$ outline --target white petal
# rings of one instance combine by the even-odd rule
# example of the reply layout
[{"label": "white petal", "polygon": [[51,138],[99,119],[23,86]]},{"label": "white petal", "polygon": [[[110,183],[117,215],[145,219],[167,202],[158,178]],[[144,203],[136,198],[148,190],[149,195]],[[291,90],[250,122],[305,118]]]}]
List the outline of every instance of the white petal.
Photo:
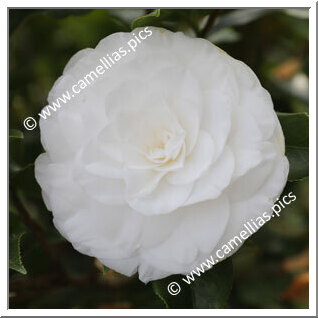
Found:
[{"label": "white petal", "polygon": [[230,216],[226,227],[223,234],[214,250],[211,254],[216,260],[217,257],[216,252],[218,249],[222,249],[222,246],[225,245],[229,246],[229,241],[234,239],[238,244],[237,246],[233,243],[230,245],[234,248],[221,260],[223,260],[235,253],[239,248],[245,241],[242,239],[236,239],[235,237],[240,235],[240,232],[243,230],[247,231],[247,233],[250,237],[250,234],[244,226],[245,223],[248,227],[247,221],[251,223],[251,219],[256,220],[257,217],[262,215],[264,211],[270,211],[272,203],[268,200],[261,196],[257,196],[246,201],[242,201],[230,204]]},{"label": "white petal", "polygon": [[200,131],[197,141],[196,145],[188,157],[185,158],[184,166],[180,169],[174,172],[168,173],[166,180],[171,184],[180,185],[189,183],[194,181],[199,178],[202,174],[208,167],[211,163],[213,158],[214,153],[214,149],[213,142],[210,136],[204,131]]},{"label": "white petal", "polygon": [[216,200],[209,200],[200,203],[194,206],[189,206],[184,208],[185,211],[188,211],[186,219],[186,226],[185,231],[188,233],[189,237],[188,239],[192,239],[196,244],[198,249],[203,253],[209,253],[215,246],[219,240],[224,231],[228,221],[229,217],[229,207],[228,200],[226,196],[222,196]]},{"label": "white petal", "polygon": [[186,154],[190,153],[195,145],[199,133],[201,117],[202,117],[202,94],[200,84],[196,78],[189,70],[181,67],[177,68],[173,67],[174,68],[162,70],[159,74],[155,74],[153,79],[156,83],[160,92],[167,104],[175,114],[178,121],[187,134],[186,137]]},{"label": "white petal", "polygon": [[101,177],[97,177],[88,173],[82,172],[83,173],[76,172],[78,173],[74,175],[74,179],[83,187],[85,191],[91,198],[107,205],[116,205],[125,204],[125,200],[124,195],[125,185],[123,181],[119,179],[110,179]]},{"label": "white petal", "polygon": [[114,259],[109,259],[105,258],[103,259],[99,259],[100,262],[107,267],[111,269],[114,269],[116,272],[129,277],[136,273],[139,265],[139,257],[132,257],[134,258]]},{"label": "white petal", "polygon": [[178,120],[166,104],[165,99],[158,99],[149,106],[137,111],[126,111],[117,115],[115,123],[117,131],[120,136],[122,141],[126,143],[130,143],[138,149],[146,153],[149,151],[149,148],[156,148],[158,143],[162,140],[158,140],[158,136],[165,130],[169,131],[173,133],[184,132]]},{"label": "white petal", "polygon": [[154,191],[149,194],[142,197],[132,198],[127,199],[130,206],[141,213],[147,215],[155,215],[169,213],[174,210],[181,206],[187,199],[192,189],[192,184],[189,184],[181,186],[171,185],[163,179],[161,181]]},{"label": "white petal", "polygon": [[[268,216],[272,216],[272,206],[282,191],[286,183],[288,175],[288,162],[285,156],[276,159],[272,171],[270,171],[266,180],[264,181],[262,186],[258,187],[254,194],[248,198],[242,197],[240,201],[238,197],[236,201],[231,203],[231,212],[228,224],[223,236],[220,240],[220,242],[213,252],[215,253],[217,249],[222,247],[222,245],[227,243],[235,237],[239,235],[242,230],[248,231],[244,226],[248,221],[251,225],[253,220],[257,225],[256,219],[261,216],[263,220],[268,221],[268,219],[264,218],[263,213],[266,212]],[[241,244],[232,250],[227,256],[227,257],[235,253]],[[253,226],[254,231],[257,231],[257,227]],[[241,243],[245,243],[243,239]],[[249,236],[253,234],[248,233]],[[259,177],[255,175],[256,178]]]},{"label": "white petal", "polygon": [[142,216],[134,212],[127,206],[106,206],[95,201],[89,208],[78,208],[77,213],[65,221],[60,218],[54,218],[54,223],[63,236],[72,242],[75,248],[81,252],[99,258],[116,259],[129,258],[135,256],[140,244],[140,235],[142,224]]},{"label": "white petal", "polygon": [[242,96],[242,102],[243,106],[242,107],[246,109],[253,117],[262,133],[264,139],[267,140],[273,135],[276,125],[276,115],[273,108],[273,105],[270,94],[262,87],[258,87],[258,88],[248,92],[249,93]]},{"label": "white petal", "polygon": [[35,166],[35,177],[42,189],[42,194],[48,209],[56,215],[64,220],[77,213],[75,207],[79,205],[84,206],[88,205],[87,201],[88,199],[80,186],[75,183],[71,177],[72,169],[68,163],[53,163],[47,155],[48,154],[42,154],[36,159]]},{"label": "white petal", "polygon": [[87,48],[79,51],[73,55],[64,68],[63,73],[64,74],[65,74],[70,71],[72,67],[73,67],[77,64],[79,60],[89,55],[89,53],[93,52],[95,50],[91,48]]},{"label": "white petal", "polygon": [[201,201],[214,199],[221,195],[224,189],[229,185],[233,175],[235,160],[231,151],[227,146],[217,161],[210,166],[210,167],[200,179],[196,181],[192,192],[186,204],[193,204]]},{"label": "white petal", "polygon": [[126,186],[126,195],[129,201],[142,196],[148,195],[154,191],[165,174],[165,172],[159,172],[151,170],[141,169],[124,169],[124,178]]},{"label": "white petal", "polygon": [[[99,176],[83,167],[79,153],[79,155],[73,169],[72,174],[73,179],[80,185],[91,198],[107,205],[116,205],[125,203],[124,193],[125,187],[124,181],[122,179],[118,179],[118,175],[113,176],[116,178],[109,178],[101,175]],[[104,170],[105,175],[111,172]]]},{"label": "white petal", "polygon": [[155,280],[161,279],[167,277],[171,275],[171,272],[169,271],[165,271],[160,268],[157,268],[152,265],[153,264],[149,265],[145,260],[142,260],[138,269],[139,277],[140,280],[146,284],[150,281]]},{"label": "white petal", "polygon": [[[82,152],[81,152],[79,160],[81,161],[81,164],[86,171],[98,177],[101,177],[119,179],[123,177],[122,169],[122,163],[116,160],[113,155],[111,156],[102,151],[103,148],[100,146],[100,142],[94,138],[87,146],[83,148]],[[104,145],[105,149],[108,146]]]},{"label": "white petal", "polygon": [[230,196],[232,201],[240,201],[245,199],[247,200],[255,195],[264,184],[268,178],[272,175],[275,163],[275,159],[277,156],[273,144],[266,142],[264,145],[262,155],[262,161],[256,166],[251,169],[245,174],[237,178],[231,185],[228,190]]},{"label": "white petal", "polygon": [[244,112],[237,109],[236,110],[233,118],[231,132],[228,144],[233,152],[235,159],[235,167],[234,176],[237,177],[244,175],[247,171],[251,169],[257,165],[262,161],[262,157],[263,137],[254,119],[248,112]]},{"label": "white petal", "polygon": [[202,253],[209,254],[218,243],[225,230],[229,216],[229,207],[226,197],[222,197],[217,200],[212,200],[201,203],[195,206],[184,207],[172,213],[178,213],[180,218],[180,222],[173,232],[164,242],[157,246],[145,251],[142,255],[143,259],[154,267],[170,273],[170,275],[176,273],[185,273],[193,269],[193,265]]},{"label": "white petal", "polygon": [[214,159],[217,159],[222,152],[229,135],[231,127],[232,102],[228,94],[222,92],[213,88],[204,92],[204,101],[205,105],[204,110],[204,114],[202,120],[201,129],[202,129],[209,133],[213,140],[215,145],[215,154]]}]

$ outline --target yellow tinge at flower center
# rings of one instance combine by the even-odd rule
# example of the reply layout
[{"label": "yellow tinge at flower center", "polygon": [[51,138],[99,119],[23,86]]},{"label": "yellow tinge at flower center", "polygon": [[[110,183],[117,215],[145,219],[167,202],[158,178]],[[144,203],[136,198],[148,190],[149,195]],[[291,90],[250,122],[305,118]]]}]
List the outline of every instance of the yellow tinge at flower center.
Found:
[{"label": "yellow tinge at flower center", "polygon": [[156,141],[152,147],[148,147],[149,149],[146,155],[149,160],[154,163],[159,165],[164,164],[170,161],[170,160],[174,161],[178,157],[182,150],[185,144],[185,138],[186,134],[185,132],[173,133],[167,130],[164,130],[159,134],[160,136]]}]

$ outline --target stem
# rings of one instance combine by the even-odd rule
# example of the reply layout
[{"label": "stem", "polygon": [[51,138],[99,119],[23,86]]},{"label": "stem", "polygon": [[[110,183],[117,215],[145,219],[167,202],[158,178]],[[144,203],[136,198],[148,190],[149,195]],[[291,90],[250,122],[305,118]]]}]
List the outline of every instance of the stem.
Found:
[{"label": "stem", "polygon": [[214,24],[216,19],[222,10],[220,9],[214,9],[210,15],[207,22],[205,26],[202,30],[199,35],[199,37],[205,38]]}]

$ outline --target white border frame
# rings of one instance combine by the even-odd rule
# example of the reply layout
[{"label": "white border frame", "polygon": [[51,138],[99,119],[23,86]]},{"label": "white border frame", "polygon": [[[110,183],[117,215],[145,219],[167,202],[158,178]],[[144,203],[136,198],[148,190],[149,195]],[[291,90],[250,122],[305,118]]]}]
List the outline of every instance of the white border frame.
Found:
[{"label": "white border frame", "polygon": [[[309,240],[310,252],[309,262],[310,282],[309,309],[179,309],[71,309],[7,309],[8,292],[7,285],[3,282],[8,282],[8,274],[7,263],[4,259],[4,255],[7,255],[7,224],[8,220],[7,213],[8,186],[7,181],[8,168],[7,163],[8,149],[5,156],[1,156],[2,175],[1,180],[1,222],[0,241],[3,258],[0,264],[1,281],[0,290],[0,316],[61,316],[127,316],[180,316],[206,316],[210,315],[219,316],[316,316],[316,186],[316,58],[316,1],[299,1],[291,0],[285,1],[281,0],[251,1],[243,0],[239,2],[228,0],[220,0],[208,1],[198,0],[194,2],[181,2],[188,7],[192,8],[193,3],[199,8],[205,7],[238,8],[244,7],[297,8],[310,7],[309,30],[310,37],[309,54],[310,67],[309,72],[310,130],[310,143],[309,160],[310,164],[309,193]],[[27,1],[19,0],[5,1],[0,6],[0,31],[2,43],[8,43],[7,27],[8,23],[8,8],[53,7],[76,7],[82,3],[70,0],[48,0],[44,3],[40,0],[31,0]],[[7,149],[7,140],[8,124],[7,120],[8,114],[5,105],[8,101],[8,75],[9,71],[8,58],[8,48],[0,51],[1,70],[8,70],[2,74],[2,81],[0,87],[1,97],[6,96],[0,109],[2,121],[0,143],[1,141],[1,149]],[[178,8],[178,0],[145,1],[139,0],[133,2],[113,0],[105,2],[105,0],[91,0],[86,4],[94,8],[109,8],[114,7],[131,8],[132,3],[135,7],[144,8],[169,7]],[[6,166],[6,172],[3,171]]]}]

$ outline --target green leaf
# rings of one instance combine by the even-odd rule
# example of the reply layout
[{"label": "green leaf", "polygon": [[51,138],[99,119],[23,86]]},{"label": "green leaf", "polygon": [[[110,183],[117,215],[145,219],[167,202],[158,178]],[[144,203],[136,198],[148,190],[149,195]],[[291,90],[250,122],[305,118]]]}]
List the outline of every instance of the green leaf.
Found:
[{"label": "green leaf", "polygon": [[[204,17],[211,13],[211,9],[182,9],[178,10],[172,9],[160,9],[160,14],[158,9],[151,13],[150,12],[150,17],[146,16],[142,16],[135,19],[133,21],[131,24],[131,28],[133,29],[137,27],[152,26],[160,27],[165,28],[174,32],[180,31],[187,32],[191,32],[191,28],[197,35],[199,32],[199,27]],[[137,24],[134,23],[138,20]]]},{"label": "green leaf", "polygon": [[277,113],[279,119],[284,133],[285,139],[285,144],[289,146],[293,146],[309,148],[309,117],[307,113]]},{"label": "green leaf", "polygon": [[246,9],[234,10],[229,13],[227,13],[220,17],[220,18],[216,24],[211,31],[215,31],[221,29],[225,27],[229,27],[236,26],[245,25],[254,21],[273,11],[272,9],[266,9],[255,8],[251,9]]},{"label": "green leaf", "polygon": [[290,181],[299,181],[309,176],[309,149],[305,149],[297,148],[286,147],[286,155],[289,161],[290,165],[290,169],[288,177],[289,182]]},{"label": "green leaf", "polygon": [[20,250],[21,239],[24,234],[24,232],[18,232],[20,233],[15,233],[10,235],[9,240],[9,268],[19,272],[19,273],[23,274],[27,274],[27,272],[22,262]]},{"label": "green leaf", "polygon": [[138,27],[143,27],[155,24],[157,19],[160,15],[160,9],[155,9],[154,11],[148,14],[137,18],[132,21],[131,25],[131,29],[133,30]]},{"label": "green leaf", "polygon": [[195,298],[196,308],[205,309],[217,309],[226,307],[228,298],[230,294],[233,282],[233,273],[232,262],[230,258],[228,258],[215,266],[201,275],[200,277],[196,277],[194,282],[192,283],[194,291]]},{"label": "green leaf", "polygon": [[[157,280],[152,282],[152,287],[155,293],[163,302],[168,309],[185,308],[194,308],[194,301],[192,289],[189,285],[182,281],[182,275],[173,275],[163,279]],[[168,292],[168,285],[172,292],[180,289],[179,293],[173,295]]]},{"label": "green leaf", "polygon": [[108,273],[110,269],[104,265],[103,266],[103,274],[106,275]]},{"label": "green leaf", "polygon": [[280,121],[285,137],[285,141],[286,155],[289,161],[290,165],[290,169],[288,179],[290,181],[296,181],[305,178],[309,175],[309,117],[307,113],[277,113],[278,117]]},{"label": "green leaf", "polygon": [[214,44],[223,43],[234,43],[240,40],[241,39],[241,35],[236,31],[232,28],[226,28],[222,29],[218,30],[220,31],[215,32],[207,38],[210,41]]},{"label": "green leaf", "polygon": [[10,129],[9,132],[9,138],[12,139],[10,138],[19,139],[23,139],[24,137],[23,132],[22,132],[19,130],[14,129]]}]

